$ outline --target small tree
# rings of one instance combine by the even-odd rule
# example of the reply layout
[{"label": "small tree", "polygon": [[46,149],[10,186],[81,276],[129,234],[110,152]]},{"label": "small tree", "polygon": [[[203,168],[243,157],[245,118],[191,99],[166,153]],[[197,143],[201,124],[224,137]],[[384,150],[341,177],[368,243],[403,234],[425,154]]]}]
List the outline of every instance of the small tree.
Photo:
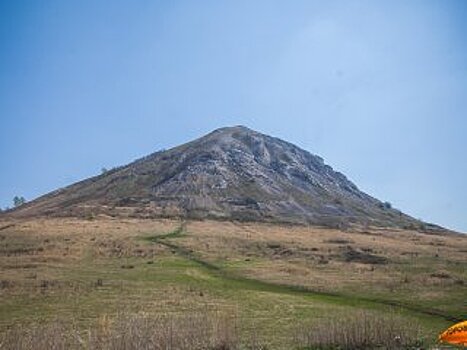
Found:
[{"label": "small tree", "polygon": [[386,201],[387,202],[381,202],[377,205],[382,209],[386,209],[384,210],[391,209],[392,209],[392,205],[391,203]]},{"label": "small tree", "polygon": [[15,196],[13,199],[13,201],[14,207],[18,207],[24,204],[25,202],[26,204],[26,199],[24,197],[20,196]]},{"label": "small tree", "polygon": [[106,167],[102,167],[101,170],[101,174],[104,174],[108,172],[108,169]]}]

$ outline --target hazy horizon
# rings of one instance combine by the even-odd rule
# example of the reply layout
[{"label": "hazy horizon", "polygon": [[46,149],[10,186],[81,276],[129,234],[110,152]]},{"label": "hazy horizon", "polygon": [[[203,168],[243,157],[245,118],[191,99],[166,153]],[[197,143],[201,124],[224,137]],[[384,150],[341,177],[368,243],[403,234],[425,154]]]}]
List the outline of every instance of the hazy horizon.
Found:
[{"label": "hazy horizon", "polygon": [[326,1],[188,2],[141,1],[130,5],[122,1],[108,2],[15,1],[1,3],[0,42],[0,126],[2,133],[0,140],[0,207],[11,206],[14,195],[24,196],[28,200],[69,184],[100,173],[100,169],[123,165],[162,148],[167,149],[201,136],[219,127],[241,125],[285,140],[321,157],[336,170],[342,172],[363,191],[417,218],[467,233],[467,164],[465,160],[467,120],[464,114],[467,109],[467,4],[462,1]]}]

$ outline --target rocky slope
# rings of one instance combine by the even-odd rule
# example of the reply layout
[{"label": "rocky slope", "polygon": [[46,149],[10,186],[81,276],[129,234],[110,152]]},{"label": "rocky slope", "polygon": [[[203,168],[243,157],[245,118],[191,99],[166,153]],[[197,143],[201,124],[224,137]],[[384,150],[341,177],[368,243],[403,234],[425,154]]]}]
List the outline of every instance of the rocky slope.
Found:
[{"label": "rocky slope", "polygon": [[116,216],[209,218],[318,224],[335,226],[351,223],[386,225],[403,227],[421,225],[419,221],[386,206],[378,200],[362,192],[342,174],[335,171],[319,157],[277,138],[265,135],[241,126],[219,129],[199,139],[163,152],[157,152],[132,163],[48,194],[29,203],[8,214],[15,217],[38,216],[94,216],[100,214]]}]

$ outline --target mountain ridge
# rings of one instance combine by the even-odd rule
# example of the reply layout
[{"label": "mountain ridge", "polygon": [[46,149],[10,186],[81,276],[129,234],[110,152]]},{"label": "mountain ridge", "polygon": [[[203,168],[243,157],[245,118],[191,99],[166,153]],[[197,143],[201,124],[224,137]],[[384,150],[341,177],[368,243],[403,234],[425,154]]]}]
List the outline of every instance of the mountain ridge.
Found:
[{"label": "mountain ridge", "polygon": [[[326,164],[322,158],[279,138],[263,134],[243,126],[234,126],[217,129],[199,138],[164,151],[156,152],[127,164],[44,195],[16,209],[8,214],[14,217],[43,216],[93,216],[101,214],[113,216],[129,216],[146,218],[165,217],[196,218],[276,222],[337,226],[355,223],[369,225],[408,227],[419,227],[428,225],[397,210],[363,192],[343,174]],[[432,224],[430,228],[440,228]]]}]

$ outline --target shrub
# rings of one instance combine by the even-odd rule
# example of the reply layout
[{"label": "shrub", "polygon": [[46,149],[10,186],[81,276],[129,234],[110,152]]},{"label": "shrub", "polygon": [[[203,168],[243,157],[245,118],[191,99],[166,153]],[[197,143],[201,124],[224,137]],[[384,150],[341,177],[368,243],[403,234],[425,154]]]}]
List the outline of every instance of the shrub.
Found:
[{"label": "shrub", "polygon": [[406,349],[413,347],[421,346],[421,330],[420,326],[399,316],[393,314],[387,315],[381,315],[375,312],[357,312],[350,315],[346,315],[338,318],[328,319],[309,326],[300,328],[297,332],[296,343],[304,349]]},{"label": "shrub", "polygon": [[63,320],[29,327],[15,327],[0,336],[0,349],[29,350],[44,350],[49,349],[62,350],[86,349],[95,350],[225,350],[246,349],[259,350],[264,348],[257,344],[241,344],[237,333],[236,320],[235,316],[227,316],[216,313],[199,313],[187,315],[168,315],[150,316],[146,314],[123,314],[114,318],[103,316],[98,319],[92,328],[85,330],[80,329],[73,323],[67,325]]},{"label": "shrub", "polygon": [[24,197],[20,196],[15,196],[13,199],[13,203],[15,208],[20,206],[26,203],[26,199]]}]

